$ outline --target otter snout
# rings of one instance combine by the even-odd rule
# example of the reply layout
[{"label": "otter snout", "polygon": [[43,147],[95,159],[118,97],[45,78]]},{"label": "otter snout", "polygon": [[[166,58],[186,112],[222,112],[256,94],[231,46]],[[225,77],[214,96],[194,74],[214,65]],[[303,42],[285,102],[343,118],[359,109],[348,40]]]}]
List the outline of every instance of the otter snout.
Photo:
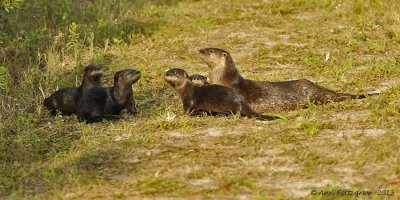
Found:
[{"label": "otter snout", "polygon": [[130,80],[131,78],[133,82],[134,80],[134,82],[138,80],[138,78],[139,80],[141,76],[141,72],[136,70],[131,70],[129,74],[130,78]]},{"label": "otter snout", "polygon": [[102,70],[102,67],[98,65],[93,65],[93,69],[92,67],[93,71],[99,70]]},{"label": "otter snout", "polygon": [[114,81],[117,82],[122,81],[127,83],[125,84],[132,84],[136,82],[141,76],[141,75],[140,71],[132,69],[126,69],[117,72],[114,77]]},{"label": "otter snout", "polygon": [[100,68],[97,68],[93,70],[92,71],[90,74],[92,76],[103,76],[104,75],[104,71],[99,67]]},{"label": "otter snout", "polygon": [[181,83],[185,82],[185,80],[189,78],[187,74],[183,69],[177,68],[173,68],[165,72],[165,76],[164,79],[174,87],[178,86],[176,85],[181,85]]},{"label": "otter snout", "polygon": [[165,72],[165,76],[174,76],[174,73],[170,71],[166,71],[168,72]]},{"label": "otter snout", "polygon": [[132,75],[139,75],[140,77],[141,73],[142,72],[135,70],[133,70],[129,73]]},{"label": "otter snout", "polygon": [[175,87],[179,81],[180,79],[178,77],[171,75],[165,75],[165,78],[164,76],[165,81],[171,85],[171,86]]}]

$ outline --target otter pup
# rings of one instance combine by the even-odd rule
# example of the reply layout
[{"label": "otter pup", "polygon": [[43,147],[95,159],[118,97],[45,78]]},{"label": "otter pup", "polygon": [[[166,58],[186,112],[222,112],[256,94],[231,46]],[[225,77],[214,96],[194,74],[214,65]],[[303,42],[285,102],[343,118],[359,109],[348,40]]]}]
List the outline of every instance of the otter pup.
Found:
[{"label": "otter pup", "polygon": [[133,99],[133,95],[132,86],[141,76],[140,72],[136,70],[130,69],[126,69],[116,73],[114,77],[114,87],[96,87],[91,89],[86,92],[84,96],[80,100],[78,106],[78,118],[81,120],[86,120],[87,123],[98,122],[102,120],[103,118],[112,120],[115,119],[120,119],[119,115],[122,110],[126,108],[130,114],[136,114],[137,110]]},{"label": "otter pup", "polygon": [[83,94],[85,92],[89,89],[95,87],[100,87],[101,83],[100,78],[102,77],[103,73],[101,66],[95,65],[90,65],[84,68],[84,74],[82,84],[78,87],[69,87],[60,89],[53,93],[47,98],[44,100],[43,105],[47,107],[47,108],[53,116],[59,111],[62,115],[70,115],[76,113],[77,106],[79,99]]},{"label": "otter pup", "polygon": [[209,85],[208,80],[207,82],[207,77],[203,76],[199,74],[194,74],[189,77],[189,78],[192,82],[192,83],[196,85],[201,86]]},{"label": "otter pup", "polygon": [[237,114],[248,117],[253,117],[264,120],[273,120],[277,117],[260,115],[253,110],[236,91],[228,87],[217,85],[213,85],[197,86],[191,82],[188,75],[184,70],[177,68],[169,69],[165,74],[165,79],[177,92],[181,98],[185,112],[190,115],[196,115],[205,112],[211,114],[223,114],[227,115],[232,114]]},{"label": "otter pup", "polygon": [[[284,109],[289,110],[300,108],[305,108],[312,102],[318,105],[330,102],[337,102],[349,99],[357,99],[366,98],[366,95],[358,95],[343,93],[338,93],[322,87],[308,80],[304,79],[279,82],[257,81],[246,79],[242,77],[236,67],[230,54],[224,50],[216,48],[204,48],[199,51],[200,58],[208,65],[209,71],[209,76],[212,84],[217,84],[233,88],[241,94],[245,99],[256,111],[261,112]],[[377,93],[369,94],[367,96],[377,95]]]}]

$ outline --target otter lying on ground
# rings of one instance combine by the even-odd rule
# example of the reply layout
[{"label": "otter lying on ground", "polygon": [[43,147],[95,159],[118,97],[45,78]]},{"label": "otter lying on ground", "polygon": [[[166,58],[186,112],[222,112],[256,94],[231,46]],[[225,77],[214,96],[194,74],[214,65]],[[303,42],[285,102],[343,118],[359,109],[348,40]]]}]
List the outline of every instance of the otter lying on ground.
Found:
[{"label": "otter lying on ground", "polygon": [[193,84],[194,84],[198,86],[202,86],[209,85],[208,80],[207,82],[207,77],[197,74],[194,74],[189,77],[189,78]]},{"label": "otter lying on ground", "polygon": [[[243,78],[238,71],[230,54],[224,50],[216,48],[204,48],[199,51],[199,54],[202,60],[208,65],[209,71],[209,75],[211,84],[217,84],[233,88],[240,93],[255,111],[260,112],[278,110],[282,109],[291,110],[299,108],[305,108],[312,102],[318,105],[330,102],[337,102],[352,99],[357,99],[366,98],[367,95],[358,95],[343,93],[338,93],[322,87],[306,79],[279,82],[255,81]],[[367,96],[377,95],[377,93],[369,94]]]},{"label": "otter lying on ground", "polygon": [[248,117],[252,117],[264,120],[270,120],[277,119],[277,117],[260,115],[252,110],[252,109],[236,91],[228,87],[217,85],[195,86],[190,80],[188,75],[184,70],[177,68],[169,69],[165,74],[165,80],[176,90],[182,101],[185,112],[190,115],[197,115],[206,112],[210,114],[227,114],[225,115],[236,114]]},{"label": "otter lying on ground", "polygon": [[87,91],[84,96],[80,100],[78,106],[78,116],[80,120],[84,120],[88,123],[97,122],[101,121],[103,119],[107,119],[112,120],[121,118],[119,115],[122,110],[126,108],[130,114],[135,114],[136,110],[135,103],[133,97],[132,85],[139,79],[141,75],[139,71],[131,69],[126,69],[116,73],[114,77],[114,87],[99,87],[93,88]]},{"label": "otter lying on ground", "polygon": [[101,82],[100,79],[103,73],[101,66],[95,65],[90,65],[84,68],[84,74],[82,84],[78,87],[69,87],[60,89],[53,93],[47,98],[44,100],[43,105],[47,107],[51,114],[55,115],[58,111],[64,115],[68,115],[75,114],[77,110],[77,107],[79,99],[88,89],[101,86]]}]

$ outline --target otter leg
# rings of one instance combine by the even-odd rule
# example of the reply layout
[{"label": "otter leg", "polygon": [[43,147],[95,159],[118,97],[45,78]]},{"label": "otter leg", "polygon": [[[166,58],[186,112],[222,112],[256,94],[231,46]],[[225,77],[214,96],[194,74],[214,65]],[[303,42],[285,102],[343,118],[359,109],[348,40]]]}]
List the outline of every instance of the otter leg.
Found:
[{"label": "otter leg", "polygon": [[99,122],[103,119],[101,115],[97,110],[93,110],[93,111],[86,113],[83,114],[83,119],[86,120],[86,123],[90,123]]},{"label": "otter leg", "polygon": [[122,118],[120,115],[104,115],[100,117],[107,120],[115,121],[118,120]]},{"label": "otter leg", "polygon": [[200,108],[195,107],[192,105],[188,105],[184,106],[185,113],[191,116],[198,116],[209,115],[213,115],[212,112],[209,112]]},{"label": "otter leg", "polygon": [[190,105],[187,105],[185,106],[184,107],[186,114],[190,115],[191,116],[196,116],[201,115],[205,113],[206,112],[200,109],[194,108],[194,107]]},{"label": "otter leg", "polygon": [[193,110],[187,114],[191,115],[189,116],[197,116],[208,115],[212,115],[212,114],[202,110]]},{"label": "otter leg", "polygon": [[262,115],[258,113],[257,113],[246,103],[242,103],[241,106],[241,110],[240,114],[247,117],[251,118],[255,118],[261,120],[272,120],[279,119],[279,117],[274,116]]},{"label": "otter leg", "polygon": [[133,114],[131,115],[137,114],[137,109],[135,103],[135,102],[132,98],[131,102],[130,100],[126,106],[127,109],[130,114]]},{"label": "otter leg", "polygon": [[79,103],[78,110],[78,117],[80,121],[86,121],[86,123],[100,122],[102,119],[102,110],[99,105],[98,106],[95,102],[87,101],[88,102],[83,102]]},{"label": "otter leg", "polygon": [[87,124],[92,123],[99,122],[103,120],[104,119],[112,121],[115,121],[121,119],[121,116],[117,115],[101,115],[103,116],[97,115],[93,115],[89,116],[85,116],[85,119]]},{"label": "otter leg", "polygon": [[183,105],[185,113],[192,116],[197,115],[198,115],[202,112],[200,111],[196,108],[195,109],[194,102],[195,101],[183,101]]}]

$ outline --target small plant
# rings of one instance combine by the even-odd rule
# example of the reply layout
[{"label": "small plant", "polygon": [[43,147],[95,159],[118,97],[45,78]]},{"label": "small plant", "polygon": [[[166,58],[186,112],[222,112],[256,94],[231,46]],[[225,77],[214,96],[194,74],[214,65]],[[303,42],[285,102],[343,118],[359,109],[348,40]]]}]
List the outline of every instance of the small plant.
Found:
[{"label": "small plant", "polygon": [[19,8],[21,4],[24,1],[22,0],[0,0],[0,10],[6,10],[4,11],[8,12],[13,9],[18,8]]},{"label": "small plant", "polygon": [[0,91],[3,93],[8,93],[9,90],[8,85],[9,78],[9,76],[10,78],[9,73],[7,68],[3,66],[0,66]]},{"label": "small plant", "polygon": [[80,35],[78,31],[78,26],[74,21],[69,27],[68,31],[69,35],[68,35],[67,50],[73,49],[75,65],[77,67],[79,67],[80,61],[81,48],[82,46],[79,42]]}]

